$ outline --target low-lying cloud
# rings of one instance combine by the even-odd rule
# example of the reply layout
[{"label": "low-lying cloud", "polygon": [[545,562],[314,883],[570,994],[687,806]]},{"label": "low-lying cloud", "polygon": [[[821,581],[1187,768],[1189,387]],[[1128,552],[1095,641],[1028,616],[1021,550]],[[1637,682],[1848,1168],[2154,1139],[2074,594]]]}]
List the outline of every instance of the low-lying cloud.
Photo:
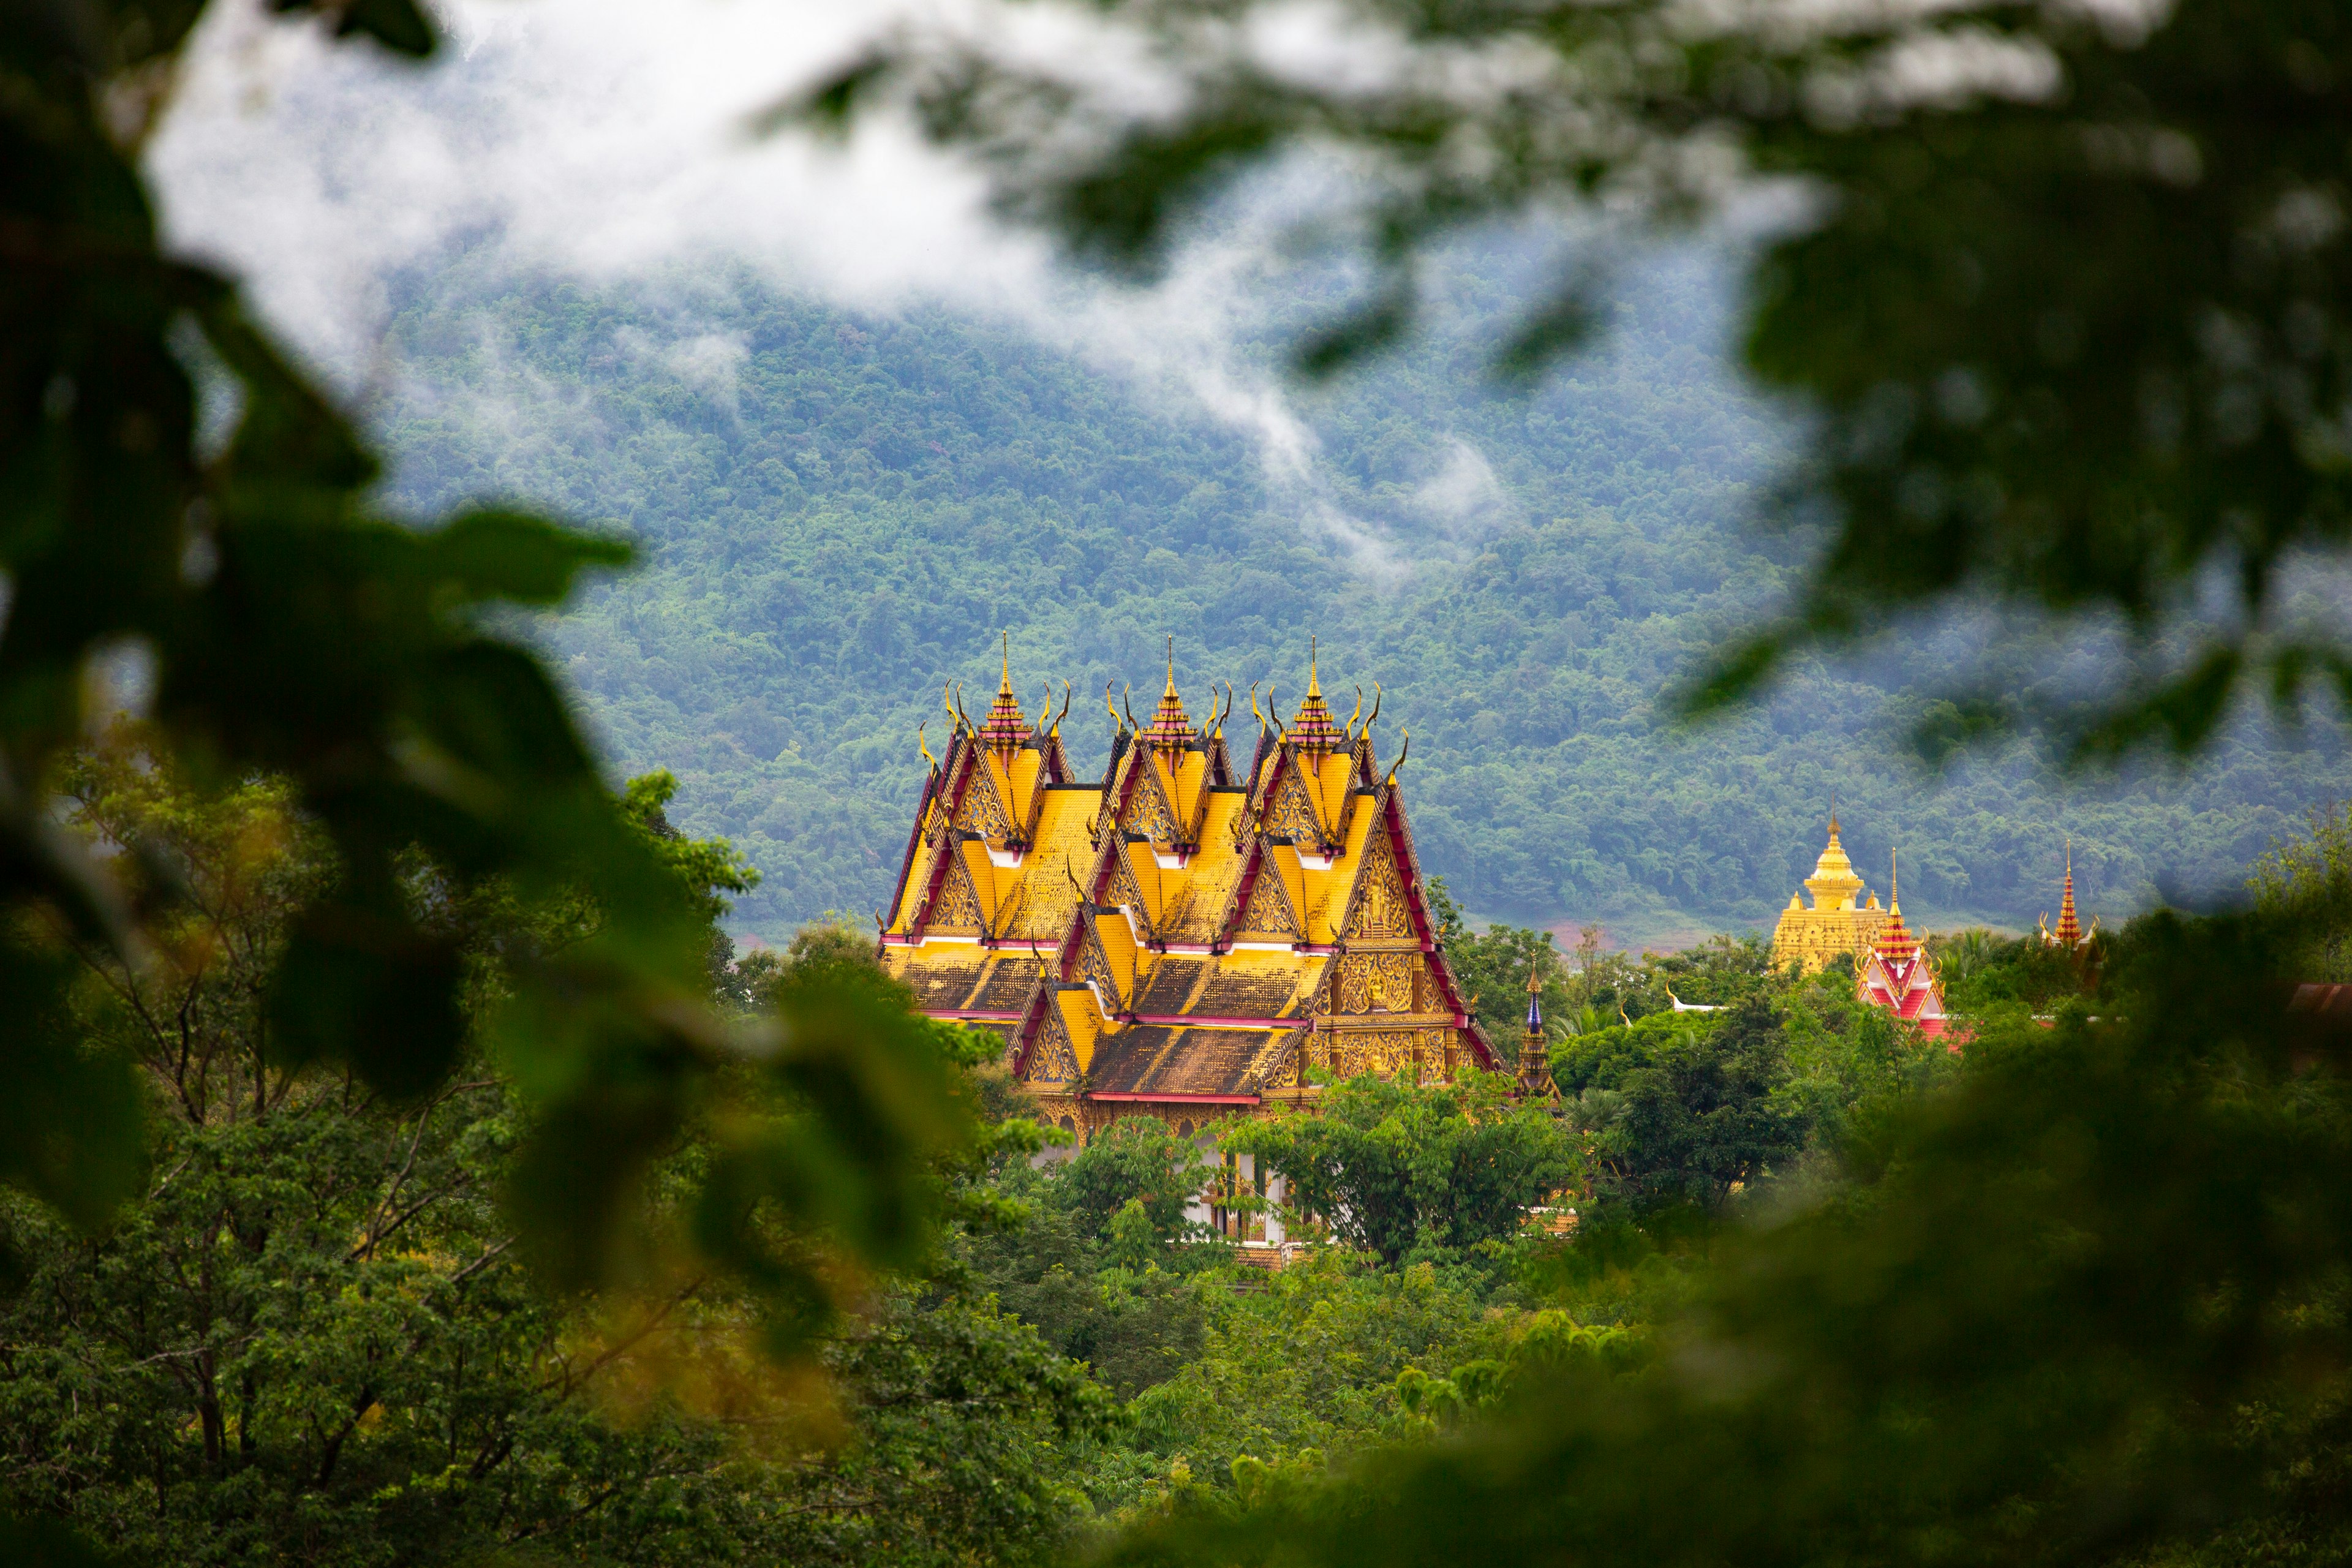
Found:
[{"label": "low-lying cloud", "polygon": [[[356,399],[397,370],[382,358],[397,279],[463,247],[489,247],[518,269],[574,276],[599,286],[653,286],[709,261],[741,268],[855,308],[886,311],[921,300],[1016,321],[1045,343],[1131,381],[1150,396],[1247,436],[1272,486],[1291,499],[1303,529],[1337,545],[1373,577],[1394,577],[1406,568],[1399,542],[1341,505],[1318,476],[1319,445],[1276,369],[1240,346],[1265,322],[1276,264],[1261,230],[1197,243],[1157,286],[1130,289],[1073,275],[1040,237],[995,223],[975,172],[924,145],[909,128],[877,121],[840,146],[748,134],[751,117],[913,8],[778,0],[705,0],[656,6],[616,0],[459,0],[445,8],[453,47],[423,68],[268,18],[251,0],[215,4],[191,56],[181,92],[150,154],[167,231],[183,248],[218,259],[245,277],[258,308],[331,382]],[[746,347],[688,309],[671,312],[673,336],[617,345],[658,361],[730,413]],[[478,392],[526,405],[482,415],[530,423],[532,378],[516,375]],[[1428,498],[1440,511],[1457,506],[1459,456]]]}]

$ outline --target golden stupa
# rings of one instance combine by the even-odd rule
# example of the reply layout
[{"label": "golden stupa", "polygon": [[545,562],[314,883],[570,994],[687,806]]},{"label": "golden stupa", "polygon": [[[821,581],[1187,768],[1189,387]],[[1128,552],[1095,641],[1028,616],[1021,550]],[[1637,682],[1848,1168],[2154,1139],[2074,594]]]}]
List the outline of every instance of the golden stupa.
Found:
[{"label": "golden stupa", "polygon": [[1771,957],[1776,969],[1794,963],[1807,973],[1818,972],[1841,953],[1861,958],[1889,917],[1872,895],[1864,905],[1856,903],[1865,888],[1842,845],[1838,821],[1833,812],[1830,819],[1828,842],[1804,888],[1812,897],[1811,908],[1805,907],[1802,894],[1794,891],[1775,929]]}]

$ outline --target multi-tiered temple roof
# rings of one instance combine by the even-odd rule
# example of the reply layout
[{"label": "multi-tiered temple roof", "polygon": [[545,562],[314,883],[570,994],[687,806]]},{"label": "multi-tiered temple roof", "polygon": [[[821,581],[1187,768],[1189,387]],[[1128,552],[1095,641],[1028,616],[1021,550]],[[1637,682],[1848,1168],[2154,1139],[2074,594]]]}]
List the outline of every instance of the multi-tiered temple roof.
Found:
[{"label": "multi-tiered temple roof", "polygon": [[1924,943],[1906,927],[1899,907],[1899,878],[1892,884],[1891,903],[1884,924],[1874,933],[1857,969],[1857,994],[1862,1000],[1916,1025],[1929,1037],[1943,1036],[1948,1025],[1942,988]]},{"label": "multi-tiered temple roof", "polygon": [[952,739],[929,776],[880,941],[885,965],[913,989],[924,1012],[1003,1033],[1014,1074],[1053,1115],[1087,1128],[1126,1110],[1227,1112],[1307,1096],[1307,1068],[1437,1079],[1499,1064],[1472,1019],[1434,940],[1393,763],[1382,773],[1360,698],[1349,722],[1336,721],[1311,665],[1307,696],[1287,727],[1260,719],[1247,764],[1237,769],[1223,733],[1234,689],[1196,726],[1176,689],[1171,658],[1166,688],[1148,726],[1110,710],[1116,731],[1101,779],[1074,778],[1056,717],[1027,721],[1013,693],[1008,664],[987,723],[973,726],[951,706]]}]

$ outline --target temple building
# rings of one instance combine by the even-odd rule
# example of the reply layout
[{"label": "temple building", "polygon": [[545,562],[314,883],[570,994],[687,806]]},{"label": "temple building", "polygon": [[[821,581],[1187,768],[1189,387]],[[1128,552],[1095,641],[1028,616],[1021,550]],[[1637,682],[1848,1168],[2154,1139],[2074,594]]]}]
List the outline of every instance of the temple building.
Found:
[{"label": "temple building", "polygon": [[1865,889],[1841,843],[1839,823],[1832,811],[1827,845],[1802,887],[1812,895],[1811,908],[1804,905],[1801,893],[1793,892],[1775,928],[1770,956],[1776,968],[1794,963],[1806,973],[1817,973],[1840,954],[1851,954],[1859,966],[1889,916],[1874,895],[1862,906],[1855,901]]},{"label": "temple building", "polygon": [[1929,1037],[1943,1037],[1948,1025],[1942,989],[1932,960],[1921,940],[1909,931],[1901,918],[1898,880],[1891,891],[1890,907],[1872,937],[1857,968],[1856,992],[1860,999],[1916,1025]]},{"label": "temple building", "polygon": [[1062,714],[1025,717],[1005,670],[987,721],[973,725],[950,696],[951,739],[930,768],[878,941],[884,966],[911,987],[927,1015],[998,1032],[1008,1041],[1010,1068],[1045,1119],[1081,1139],[1125,1114],[1155,1114],[1189,1137],[1215,1120],[1314,1100],[1309,1068],[1435,1080],[1500,1063],[1471,1016],[1435,940],[1393,763],[1381,771],[1360,697],[1349,722],[1335,720],[1311,663],[1306,697],[1286,726],[1260,712],[1248,763],[1237,769],[1223,731],[1234,694],[1196,727],[1175,687],[1171,658],[1166,688],[1148,726],[1111,707],[1115,734],[1099,780],[1076,778],[1061,738]]}]

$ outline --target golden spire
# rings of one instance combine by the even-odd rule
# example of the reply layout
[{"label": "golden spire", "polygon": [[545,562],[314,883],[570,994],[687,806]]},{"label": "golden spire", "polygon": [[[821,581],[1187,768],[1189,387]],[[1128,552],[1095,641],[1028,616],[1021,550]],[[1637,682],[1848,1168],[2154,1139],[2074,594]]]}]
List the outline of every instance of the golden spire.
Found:
[{"label": "golden spire", "polygon": [[1172,635],[1169,639],[1166,685],[1152,723],[1143,733],[1147,743],[1164,750],[1181,750],[1195,738],[1197,731],[1190,722],[1173,678]]},{"label": "golden spire", "polygon": [[1812,893],[1814,910],[1843,910],[1853,909],[1854,898],[1863,889],[1863,880],[1856,875],[1841,841],[1839,825],[1832,805],[1827,845],[1817,861],[1814,875],[1805,879],[1804,886]]},{"label": "golden spire", "polygon": [[1346,744],[1346,736],[1335,721],[1320,691],[1316,641],[1310,640],[1310,672],[1307,692],[1283,739],[1309,751],[1336,751]]},{"label": "golden spire", "polygon": [[2057,945],[2072,948],[2080,944],[2084,937],[2075,905],[2071,864],[2071,835],[2066,840],[2066,861],[2061,909],[2058,923],[2051,937]]},{"label": "golden spire", "polygon": [[1891,876],[1889,918],[1872,940],[1871,948],[1884,963],[1897,965],[1906,964],[1920,953],[1922,943],[1905,926],[1899,907],[1899,865],[1891,850]]},{"label": "golden spire", "polygon": [[1029,726],[1013,691],[1009,673],[1009,636],[1004,635],[1000,687],[989,716],[980,733],[984,742],[997,749],[1007,751],[1017,749],[1029,733]]}]

